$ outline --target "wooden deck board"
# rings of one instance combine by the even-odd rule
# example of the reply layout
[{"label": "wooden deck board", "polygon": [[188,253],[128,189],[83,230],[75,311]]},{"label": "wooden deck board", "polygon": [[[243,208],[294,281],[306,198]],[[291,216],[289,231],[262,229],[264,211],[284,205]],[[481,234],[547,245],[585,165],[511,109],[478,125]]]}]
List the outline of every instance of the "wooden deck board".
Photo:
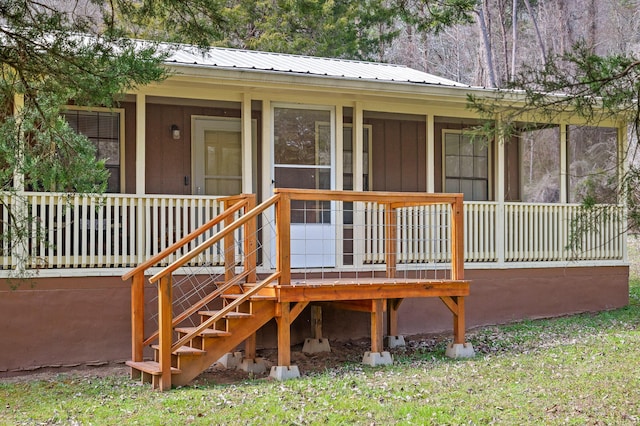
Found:
[{"label": "wooden deck board", "polygon": [[324,301],[395,299],[427,297],[454,296],[469,296],[469,280],[436,280],[411,278],[407,279],[399,278],[347,278],[333,279],[313,279],[290,285],[275,285],[277,297],[279,302]]}]

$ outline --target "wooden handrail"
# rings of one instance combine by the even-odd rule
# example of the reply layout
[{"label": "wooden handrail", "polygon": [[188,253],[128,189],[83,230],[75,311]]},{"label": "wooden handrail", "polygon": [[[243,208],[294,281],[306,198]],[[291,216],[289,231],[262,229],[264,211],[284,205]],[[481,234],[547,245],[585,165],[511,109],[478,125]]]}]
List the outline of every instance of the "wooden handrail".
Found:
[{"label": "wooden handrail", "polygon": [[151,277],[149,280],[152,283],[157,281],[163,277],[168,275],[184,265],[195,257],[214,244],[263,212],[272,205],[276,203],[280,199],[280,195],[276,194],[269,199],[252,209],[230,225],[205,241]]},{"label": "wooden handrail", "polygon": [[349,191],[325,190],[304,190],[288,188],[276,188],[273,193],[287,193],[292,200],[319,201],[371,202],[377,202],[385,204],[391,204],[395,207],[409,207],[419,205],[442,204],[454,204],[463,194],[453,193],[430,193],[408,192],[383,192]]},{"label": "wooden handrail", "polygon": [[247,194],[245,195],[226,197],[218,200],[225,202],[228,201],[242,200],[242,202],[236,203],[231,207],[179,240],[159,253],[153,256],[133,269],[129,271],[122,276],[122,280],[125,281],[132,277],[136,274],[145,271],[163,259],[198,237],[227,218],[230,217],[242,208],[248,203],[247,198],[256,196],[253,194]]}]

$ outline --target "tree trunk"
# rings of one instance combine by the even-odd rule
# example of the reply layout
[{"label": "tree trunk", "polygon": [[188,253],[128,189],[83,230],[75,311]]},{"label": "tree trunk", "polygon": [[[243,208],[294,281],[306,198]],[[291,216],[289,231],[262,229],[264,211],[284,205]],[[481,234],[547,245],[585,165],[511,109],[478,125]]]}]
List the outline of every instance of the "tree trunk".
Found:
[{"label": "tree trunk", "polygon": [[[547,62],[546,54],[546,50],[540,33],[536,16],[534,14],[529,0],[524,0],[525,5],[533,23],[537,38],[539,47],[541,52],[542,61],[545,66]],[[514,14],[515,12],[515,6],[518,0],[514,0]]]},{"label": "tree trunk", "polygon": [[513,0],[512,5],[512,53],[511,62],[511,76],[510,81],[514,81],[516,73],[516,56],[518,43],[518,39],[517,34],[518,36],[517,25],[517,8],[518,0]]},{"label": "tree trunk", "polygon": [[488,15],[486,12],[486,6],[484,0],[479,5],[480,10],[476,11],[478,17],[478,21],[482,37],[485,53],[485,64],[487,68],[487,72],[489,81],[489,86],[493,88],[497,87],[496,83],[495,72],[493,61],[492,48],[490,38],[490,34],[488,29],[490,26],[490,20]]},{"label": "tree trunk", "polygon": [[500,77],[500,81],[505,81],[509,80],[510,71],[508,42],[507,33],[505,11],[505,7],[506,1],[500,1],[497,6],[500,20],[500,24],[502,43],[502,50],[504,66],[504,71]]}]

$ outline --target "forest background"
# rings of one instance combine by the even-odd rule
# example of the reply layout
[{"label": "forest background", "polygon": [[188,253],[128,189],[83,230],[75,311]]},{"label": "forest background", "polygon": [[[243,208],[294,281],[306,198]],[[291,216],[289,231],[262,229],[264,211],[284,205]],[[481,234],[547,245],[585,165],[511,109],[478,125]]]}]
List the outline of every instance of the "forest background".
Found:
[{"label": "forest background", "polygon": [[[603,99],[610,118],[629,111],[629,140],[633,142],[640,126],[640,109],[637,101],[640,90],[640,61],[634,59],[640,48],[640,2],[631,0],[152,0],[6,0],[0,3],[0,62],[3,66],[0,81],[0,105],[13,105],[15,117],[0,124],[0,181],[7,192],[25,188],[99,193],[105,189],[105,165],[95,160],[93,144],[73,132],[59,116],[70,98],[81,104],[109,106],[117,102],[117,95],[166,77],[166,71],[152,47],[140,51],[130,38],[238,48],[400,64],[477,87],[523,89],[527,94],[527,107],[553,115],[559,107],[577,111],[583,118],[592,116],[592,99]],[[634,159],[633,152],[617,152],[617,128],[600,131],[592,121],[588,127],[570,129],[567,163],[570,202],[609,203],[631,197],[630,210],[640,222],[640,168],[633,168],[620,179],[621,162]],[[560,126],[535,124],[509,142],[518,143],[521,162],[521,202],[559,202]],[[568,92],[564,106],[537,94],[546,92]],[[24,229],[11,233],[17,238],[32,227],[27,219]],[[24,105],[15,105],[16,96],[22,97]],[[78,38],[77,34],[90,34],[94,38]],[[489,109],[487,116],[493,118],[497,112]],[[30,143],[24,144],[24,135],[29,135]]]}]

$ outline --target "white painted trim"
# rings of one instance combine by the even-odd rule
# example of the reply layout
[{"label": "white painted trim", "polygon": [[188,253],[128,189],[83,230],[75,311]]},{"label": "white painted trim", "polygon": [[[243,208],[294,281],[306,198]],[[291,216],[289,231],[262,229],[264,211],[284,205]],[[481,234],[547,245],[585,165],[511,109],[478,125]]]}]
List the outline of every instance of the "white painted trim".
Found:
[{"label": "white painted trim", "polygon": [[[242,193],[252,193],[258,190],[254,187],[254,170],[256,170],[257,160],[257,123],[252,118],[251,97],[249,93],[244,93],[241,107],[242,135],[241,133],[242,143]],[[254,157],[254,151],[256,154]]]},{"label": "white painted trim", "polygon": [[146,190],[146,95],[143,93],[137,93],[136,96],[136,150],[136,160],[135,165],[136,181],[135,190],[136,194],[145,194]]},{"label": "white painted trim", "polygon": [[[503,133],[501,131],[498,138],[496,150],[497,159],[496,176],[497,182],[496,186],[497,190],[496,196],[496,200],[498,204],[496,214],[495,226],[497,235],[507,236],[505,216],[505,196],[506,190],[505,186],[506,168],[506,141]],[[498,262],[504,262],[505,258],[505,237],[497,237],[495,243],[496,255]]]},{"label": "white painted trim", "polygon": [[426,133],[427,137],[426,156],[426,184],[427,192],[431,193],[435,192],[435,170],[436,165],[435,150],[435,120],[433,114],[426,115]]},{"label": "white painted trim", "polygon": [[[24,150],[23,152],[24,140],[24,133],[20,130],[18,137],[20,140],[20,147],[17,154],[16,169],[13,174],[13,189],[18,192],[25,191],[25,179],[24,174],[18,171],[22,168]],[[21,119],[20,115],[24,107],[24,94],[15,94],[13,98],[13,114],[16,119],[16,126],[20,126]]]},{"label": "white painted trim", "polygon": [[562,123],[559,128],[560,136],[560,169],[559,173],[560,197],[559,204],[565,204],[568,202],[568,177],[567,173],[568,167],[568,126],[566,123]]},{"label": "white painted trim", "polygon": [[[486,263],[465,262],[465,270],[502,270],[525,269],[574,268],[605,267],[624,267],[630,264],[625,261],[582,261],[578,262],[542,262]],[[27,283],[29,279],[48,278],[119,277],[130,271],[133,268],[79,268],[75,269],[40,269],[31,277],[27,278]],[[399,271],[411,270],[417,266],[400,264],[396,267]],[[371,271],[385,271],[385,265],[368,265]],[[12,278],[11,271],[1,270],[0,279]],[[191,275],[192,271],[178,269],[173,275]],[[336,272],[353,272],[353,267],[331,269]],[[430,266],[437,270],[440,266],[443,271],[451,268],[449,264]],[[326,269],[315,269],[311,268],[304,271],[308,273],[319,272],[326,272]],[[274,272],[270,268],[259,267],[257,271],[263,273]],[[163,268],[151,268],[146,272],[150,276]],[[213,267],[208,270],[223,272],[223,267]],[[123,285],[128,284],[123,281]]]},{"label": "white painted trim", "polygon": [[[493,154],[493,148],[494,144],[493,141],[487,141],[487,200],[464,200],[467,201],[489,201],[493,199],[493,189],[495,182],[496,176],[494,175]],[[442,176],[442,192],[446,193],[446,143],[446,134],[458,134],[462,136],[469,133],[464,129],[442,129],[441,146],[441,160],[442,168],[441,172]]]}]

